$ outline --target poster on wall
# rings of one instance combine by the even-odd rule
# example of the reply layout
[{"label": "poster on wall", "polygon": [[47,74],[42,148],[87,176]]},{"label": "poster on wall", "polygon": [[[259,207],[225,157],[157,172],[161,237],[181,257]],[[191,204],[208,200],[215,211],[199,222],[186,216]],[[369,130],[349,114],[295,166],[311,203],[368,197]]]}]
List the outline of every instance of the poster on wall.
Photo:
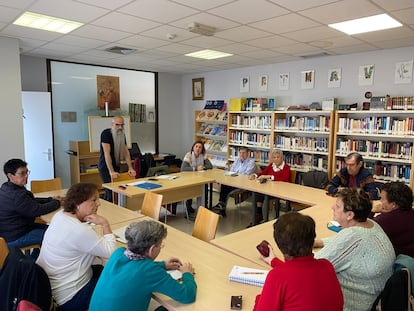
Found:
[{"label": "poster on wall", "polygon": [[328,87],[331,88],[335,88],[340,87],[341,79],[341,68],[336,68],[334,69],[330,69],[328,72]]},{"label": "poster on wall", "polygon": [[395,68],[395,84],[408,84],[412,82],[413,62],[413,60],[409,61],[401,62],[396,63]]},{"label": "poster on wall", "polygon": [[301,88],[304,89],[313,89],[314,87],[314,70],[309,70],[305,71],[302,71],[301,74]]},{"label": "poster on wall", "polygon": [[[120,109],[120,102],[119,81],[119,77],[115,76],[109,76],[97,75],[97,91],[98,105],[98,109],[103,110],[107,109],[112,110]],[[109,103],[108,104],[108,108],[106,108],[105,102]]]},{"label": "poster on wall", "polygon": [[359,66],[359,73],[358,77],[359,85],[362,86],[369,85],[373,85],[374,73],[375,65],[361,65],[363,66]]},{"label": "poster on wall", "polygon": [[249,92],[249,76],[245,76],[245,77],[240,78],[240,91],[241,93],[248,92]]},{"label": "poster on wall", "polygon": [[266,75],[261,75],[259,78],[259,91],[267,91],[268,83],[268,76]]},{"label": "poster on wall", "polygon": [[279,90],[288,90],[289,88],[289,73],[282,73],[280,74],[279,75],[279,79],[278,83],[279,87]]}]

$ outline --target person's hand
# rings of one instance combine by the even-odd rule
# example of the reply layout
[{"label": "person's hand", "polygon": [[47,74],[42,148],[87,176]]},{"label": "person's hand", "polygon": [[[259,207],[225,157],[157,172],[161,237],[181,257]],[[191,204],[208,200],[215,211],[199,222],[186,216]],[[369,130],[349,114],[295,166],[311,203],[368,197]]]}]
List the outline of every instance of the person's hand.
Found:
[{"label": "person's hand", "polygon": [[121,175],[117,172],[110,172],[111,179],[112,178],[119,178],[120,176]]},{"label": "person's hand", "polygon": [[96,214],[91,214],[84,217],[83,221],[88,221],[94,224],[99,225],[106,226],[104,225],[109,225],[109,223],[106,218],[95,213]]},{"label": "person's hand", "polygon": [[184,263],[180,268],[179,270],[183,273],[188,272],[192,274],[194,274],[194,269],[191,263]]},{"label": "person's hand", "polygon": [[60,201],[60,204],[63,205],[64,201],[64,197],[59,195],[51,197],[56,200]]},{"label": "person's hand", "polygon": [[374,213],[381,213],[382,211],[382,205],[381,201],[377,200],[373,200],[375,201],[372,201],[372,207],[371,211]]},{"label": "person's hand", "polygon": [[135,177],[136,175],[136,171],[134,169],[130,169],[129,168],[128,173],[131,177]]},{"label": "person's hand", "polygon": [[179,269],[182,265],[181,261],[177,258],[171,257],[173,258],[169,258],[165,263],[166,270],[170,270]]},{"label": "person's hand", "polygon": [[270,265],[271,265],[271,261],[275,258],[274,252],[272,247],[269,243],[268,245],[269,251],[269,256],[267,257],[265,257],[261,255],[261,257],[263,260],[264,261]]},{"label": "person's hand", "polygon": [[204,166],[203,165],[199,165],[198,167],[197,165],[197,171],[199,171],[204,170]]},{"label": "person's hand", "polygon": [[249,180],[254,180],[256,178],[256,174],[250,174],[248,177]]}]

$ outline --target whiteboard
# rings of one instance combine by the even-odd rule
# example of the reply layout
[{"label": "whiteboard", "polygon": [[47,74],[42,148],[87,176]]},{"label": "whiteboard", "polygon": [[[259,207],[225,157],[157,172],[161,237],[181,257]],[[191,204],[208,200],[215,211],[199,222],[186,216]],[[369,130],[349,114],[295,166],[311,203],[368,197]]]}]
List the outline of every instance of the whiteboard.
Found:
[{"label": "whiteboard", "polygon": [[[112,117],[92,116],[88,116],[89,140],[90,152],[100,152],[100,137],[103,130],[107,129],[112,127]],[[128,148],[131,148],[131,137],[130,116],[121,116],[124,120],[124,131]]]}]

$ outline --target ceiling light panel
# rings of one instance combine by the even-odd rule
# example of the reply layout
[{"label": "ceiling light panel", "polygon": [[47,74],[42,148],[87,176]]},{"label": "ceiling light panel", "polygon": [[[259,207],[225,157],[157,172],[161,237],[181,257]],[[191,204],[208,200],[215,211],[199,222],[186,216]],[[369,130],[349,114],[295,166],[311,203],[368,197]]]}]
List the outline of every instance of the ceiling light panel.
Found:
[{"label": "ceiling light panel", "polygon": [[185,56],[193,57],[198,58],[210,60],[220,58],[231,56],[234,54],[211,50],[200,50],[202,51],[192,52],[194,53],[185,54]]},{"label": "ceiling light panel", "polygon": [[327,25],[330,27],[336,29],[349,35],[364,33],[381,30],[399,27],[403,25],[388,15],[386,14],[380,14],[378,15],[372,16],[356,19],[338,23]]},{"label": "ceiling light panel", "polygon": [[35,13],[31,12],[26,12],[13,22],[13,24],[25,27],[28,27],[38,29],[55,32],[66,34],[78,28],[84,24],[82,23],[63,19]]}]

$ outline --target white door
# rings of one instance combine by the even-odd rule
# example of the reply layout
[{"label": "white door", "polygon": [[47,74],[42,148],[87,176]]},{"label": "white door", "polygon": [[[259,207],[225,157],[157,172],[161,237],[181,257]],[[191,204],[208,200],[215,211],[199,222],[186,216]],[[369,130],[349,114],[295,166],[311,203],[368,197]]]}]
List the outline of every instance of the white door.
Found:
[{"label": "white door", "polygon": [[29,178],[27,188],[30,189],[30,180],[38,180],[54,178],[53,140],[52,133],[52,123],[51,104],[50,93],[46,92],[22,92],[23,120],[24,138],[25,156],[24,160],[28,163],[28,167],[31,172]]}]

